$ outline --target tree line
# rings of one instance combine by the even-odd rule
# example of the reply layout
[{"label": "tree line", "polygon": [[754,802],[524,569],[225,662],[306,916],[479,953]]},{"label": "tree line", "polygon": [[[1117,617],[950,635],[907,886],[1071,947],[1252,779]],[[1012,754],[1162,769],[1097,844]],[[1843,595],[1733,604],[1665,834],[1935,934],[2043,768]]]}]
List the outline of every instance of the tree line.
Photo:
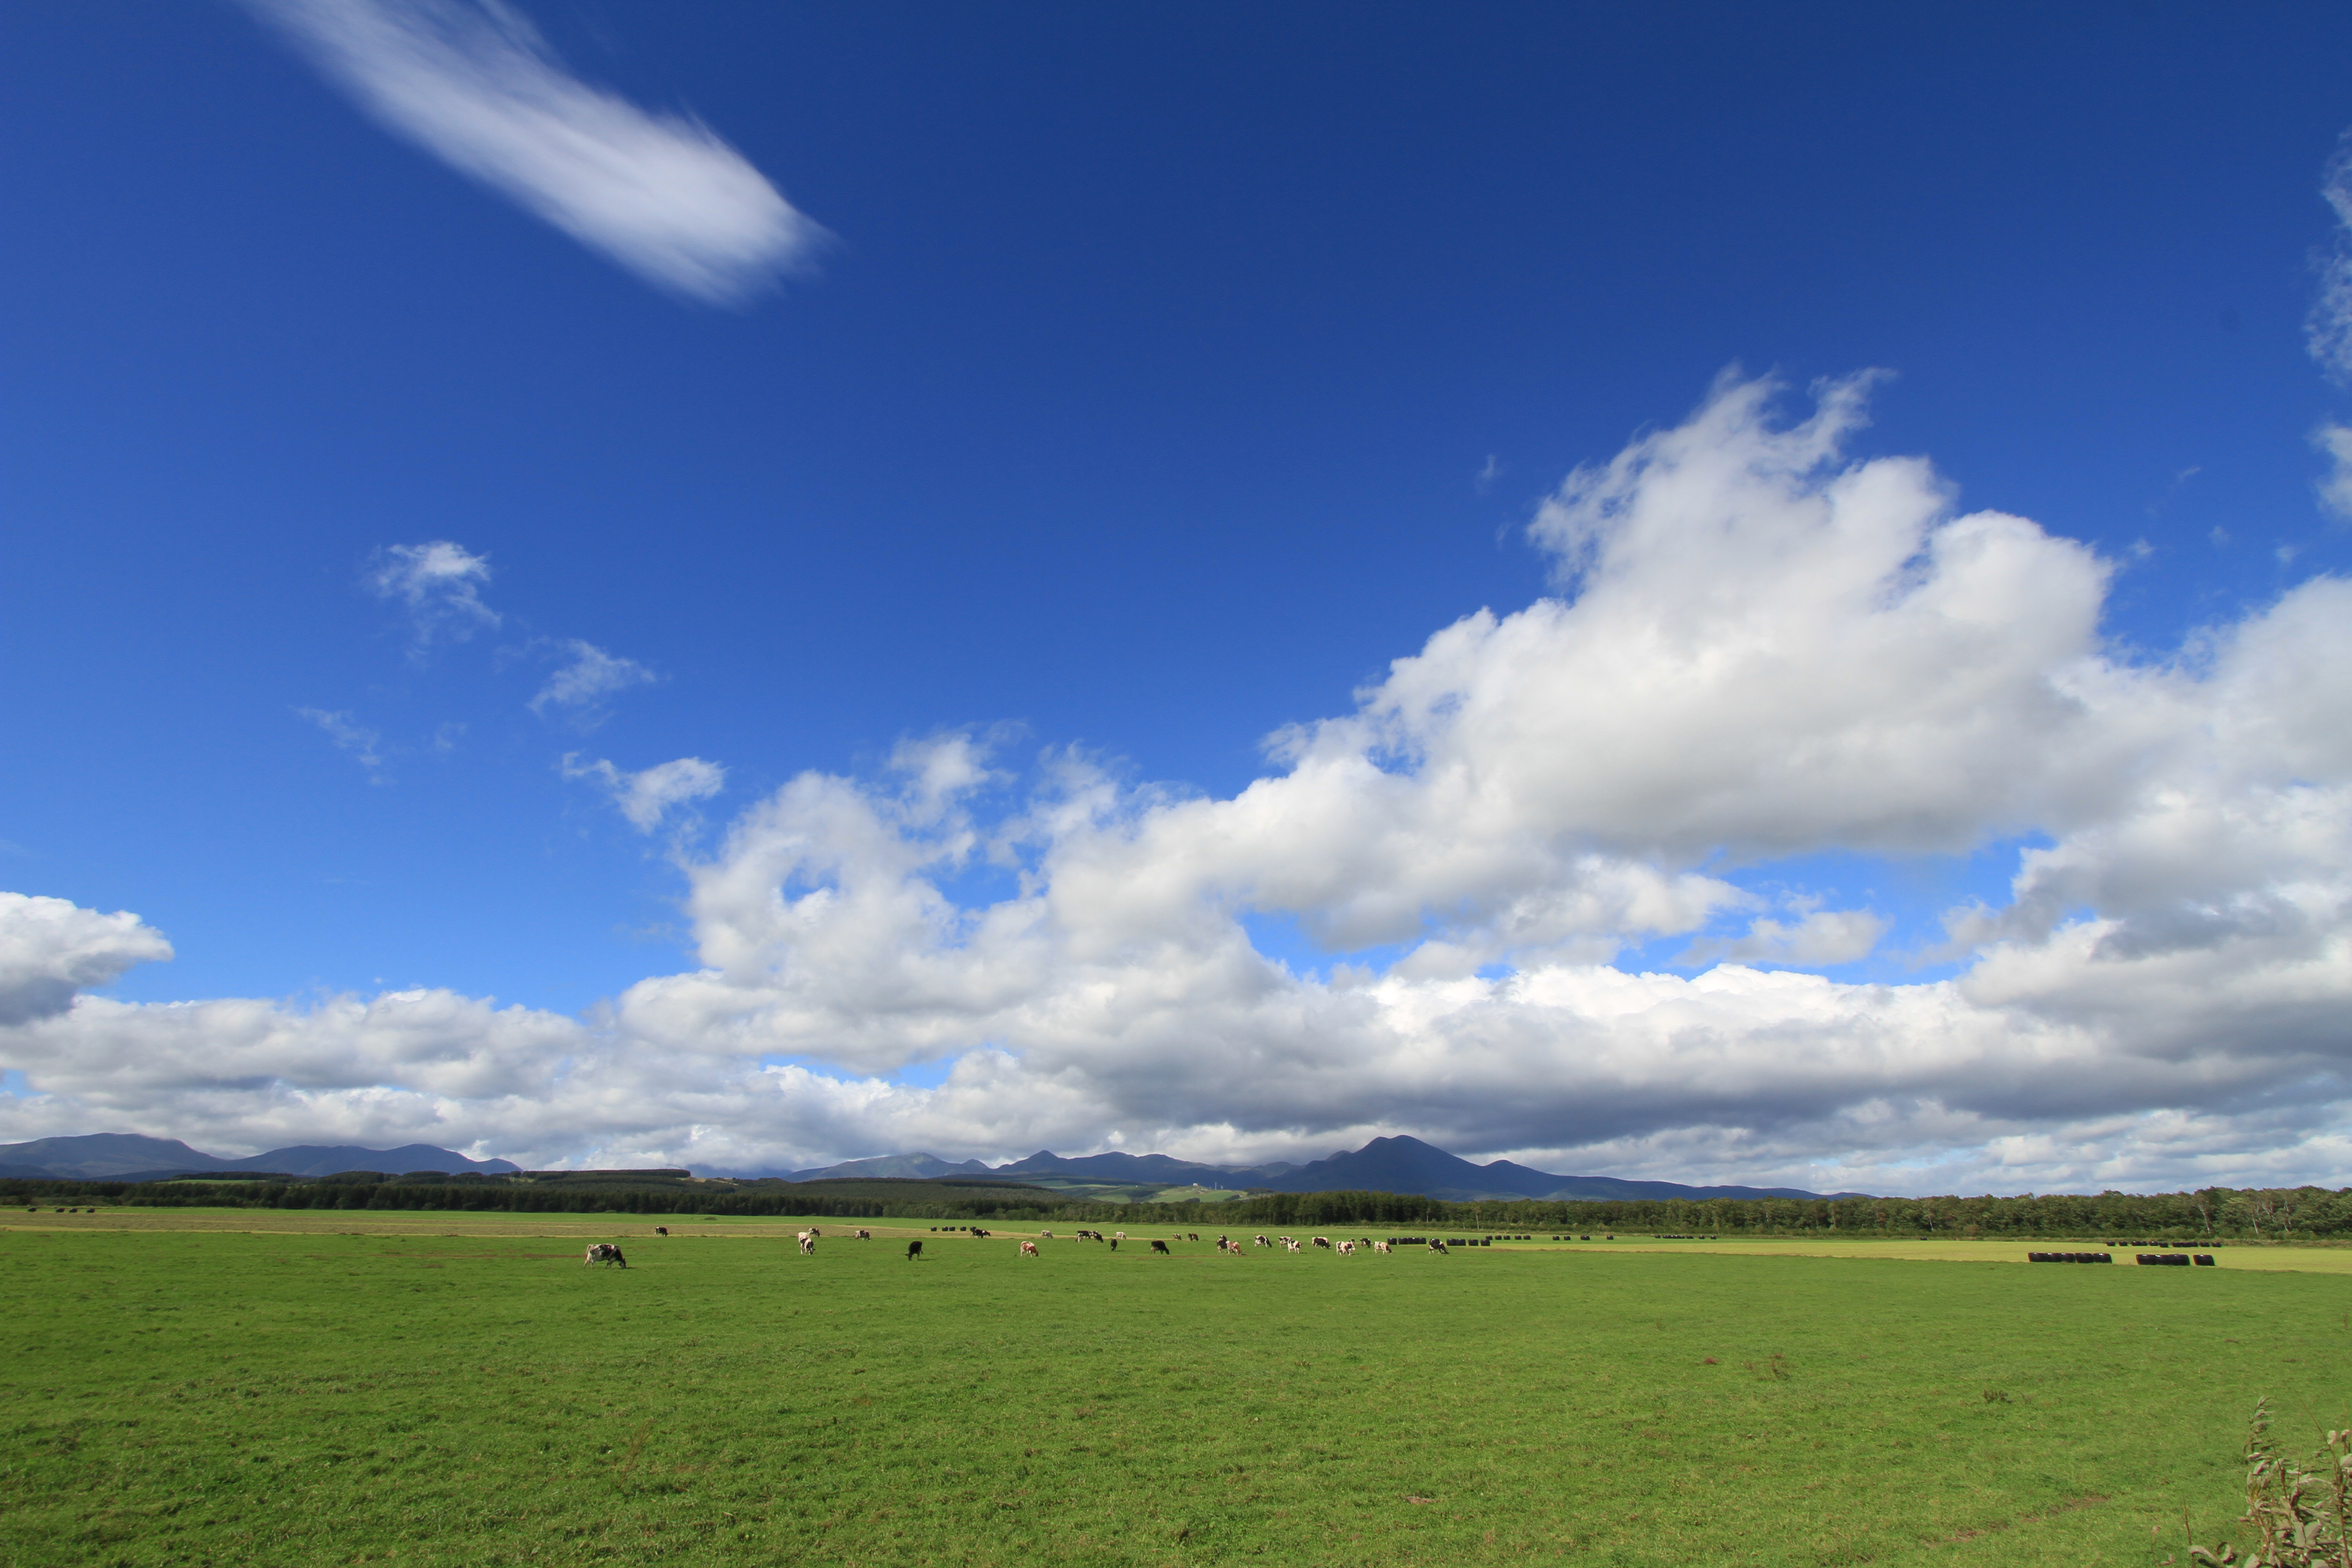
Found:
[{"label": "tree line", "polygon": [[71,1204],[87,1199],[141,1207],[220,1206],[289,1209],[691,1215],[951,1220],[1052,1220],[1242,1227],[1381,1225],[1546,1233],[1606,1232],[1916,1238],[2017,1237],[2135,1240],[2352,1240],[2352,1188],[2207,1189],[2180,1193],[1903,1198],[1442,1201],[1412,1194],[1356,1192],[1260,1194],[1216,1203],[1132,1204],[1063,1201],[1045,1191],[926,1193],[919,1182],[887,1194],[828,1195],[821,1186],[769,1184],[728,1192],[679,1184],[640,1188],[491,1180],[429,1183],[330,1181],[179,1184],[0,1180],[0,1205]]}]

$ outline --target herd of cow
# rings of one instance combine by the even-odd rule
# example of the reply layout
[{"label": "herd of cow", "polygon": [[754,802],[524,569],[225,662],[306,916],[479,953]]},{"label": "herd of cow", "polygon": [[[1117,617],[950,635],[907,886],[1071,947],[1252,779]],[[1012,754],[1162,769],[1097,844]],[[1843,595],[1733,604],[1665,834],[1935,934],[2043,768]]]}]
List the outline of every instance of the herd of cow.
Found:
[{"label": "herd of cow", "polygon": [[[626,1260],[619,1246],[601,1241],[586,1247],[583,1265],[613,1264],[626,1269]],[[1269,1249],[1278,1247],[1294,1256],[1304,1251],[1301,1242],[1288,1236],[1270,1237],[1262,1234],[1252,1237],[1250,1246]],[[1311,1237],[1304,1246],[1334,1251],[1335,1255],[1351,1257],[1359,1251],[1359,1242],[1344,1238],[1336,1243],[1322,1236]],[[1123,1230],[1106,1237],[1099,1231],[1081,1229],[1075,1233],[1076,1240],[1105,1243],[1112,1252],[1129,1237]],[[797,1233],[798,1248],[803,1256],[813,1256],[822,1230],[813,1226]],[[1169,1240],[1199,1242],[1199,1233],[1187,1233],[1166,1239],[1147,1238],[1151,1254],[1171,1255]],[[1217,1252],[1238,1258],[1247,1250],[1243,1243],[1222,1234],[1213,1238]],[[1018,1242],[1018,1257],[1040,1257],[1036,1240],[1023,1239]],[[909,1260],[920,1260],[924,1255],[924,1241],[918,1239],[908,1242],[905,1257]],[[1393,1250],[1390,1240],[1373,1240],[1369,1245],[1373,1253],[1389,1254]],[[1443,1239],[1431,1239],[1425,1244],[1431,1251],[1444,1257],[1448,1250]],[[860,1227],[852,1233],[856,1240],[873,1240],[872,1231]],[[1055,1239],[1053,1231],[1041,1231],[1038,1239]],[[984,1238],[989,1233],[974,1227],[970,1234]],[[667,1237],[667,1227],[656,1226],[655,1233]]]}]

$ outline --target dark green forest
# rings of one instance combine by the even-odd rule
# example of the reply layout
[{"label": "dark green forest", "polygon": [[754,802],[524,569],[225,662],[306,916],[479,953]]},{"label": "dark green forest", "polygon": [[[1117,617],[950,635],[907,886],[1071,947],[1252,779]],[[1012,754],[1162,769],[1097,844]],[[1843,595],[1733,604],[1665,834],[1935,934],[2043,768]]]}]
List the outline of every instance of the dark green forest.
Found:
[{"label": "dark green forest", "polygon": [[2210,1242],[2352,1240],[2352,1188],[2235,1189],[2217,1187],[2171,1194],[2028,1194],[2014,1196],[1733,1200],[1447,1202],[1410,1194],[1367,1192],[1260,1194],[1221,1203],[1124,1204],[1073,1200],[1042,1187],[973,1180],[731,1181],[691,1178],[679,1172],[541,1173],[514,1177],[351,1172],[321,1180],[0,1181],[0,1205],[247,1207],[289,1209],[813,1216],[944,1221],[983,1220],[1232,1226],[1396,1226],[1474,1231],[1974,1238],[2193,1239]]}]

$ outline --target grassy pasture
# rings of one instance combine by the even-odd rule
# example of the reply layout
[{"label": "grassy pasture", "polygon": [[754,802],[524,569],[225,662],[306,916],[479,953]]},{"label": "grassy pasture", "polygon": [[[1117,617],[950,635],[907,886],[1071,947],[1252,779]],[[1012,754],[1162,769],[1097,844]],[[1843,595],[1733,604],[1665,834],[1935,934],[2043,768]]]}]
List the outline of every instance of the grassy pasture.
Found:
[{"label": "grassy pasture", "polygon": [[[2352,1415],[2352,1279],[2336,1270],[2267,1267],[2292,1253],[2232,1249],[2215,1269],[1992,1266],[2024,1254],[2020,1244],[1507,1244],[1453,1258],[1216,1257],[1204,1241],[1163,1258],[1056,1239],[1022,1260],[1009,1226],[987,1241],[878,1223],[865,1245],[833,1220],[814,1258],[796,1256],[788,1222],[698,1219],[606,1216],[107,1210],[96,1215],[0,1215],[10,1311],[0,1375],[0,1561],[14,1563],[2155,1563],[2183,1557],[2182,1509],[2207,1542],[2229,1533],[2245,1413],[2266,1392],[2294,1447]],[[582,1268],[580,1245],[608,1237],[628,1246],[629,1271]],[[908,1236],[936,1256],[904,1262]]]}]

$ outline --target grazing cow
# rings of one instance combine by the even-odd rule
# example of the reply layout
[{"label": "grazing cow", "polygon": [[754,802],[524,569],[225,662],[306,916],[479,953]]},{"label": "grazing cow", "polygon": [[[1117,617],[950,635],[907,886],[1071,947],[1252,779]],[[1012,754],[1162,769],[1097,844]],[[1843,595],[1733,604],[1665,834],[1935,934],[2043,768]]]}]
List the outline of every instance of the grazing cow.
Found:
[{"label": "grazing cow", "polygon": [[1317,1248],[1329,1249],[1332,1244],[1327,1237],[1311,1237],[1311,1245]]},{"label": "grazing cow", "polygon": [[1254,1245],[1262,1247],[1270,1247],[1273,1244],[1266,1236],[1260,1234],[1253,1237]]},{"label": "grazing cow", "polygon": [[869,1229],[860,1228],[855,1232],[856,1238],[861,1240],[871,1240],[873,1237]]},{"label": "grazing cow", "polygon": [[1391,1252],[1391,1244],[1385,1240],[1377,1240],[1372,1243],[1374,1253],[1385,1255]]},{"label": "grazing cow", "polygon": [[1115,1252],[1118,1250],[1118,1239],[1115,1237],[1109,1241],[1108,1245],[1110,1251]]},{"label": "grazing cow", "polygon": [[970,1234],[975,1237],[986,1239],[992,1233],[985,1229],[975,1226],[970,1228]]},{"label": "grazing cow", "polygon": [[1164,1255],[1169,1255],[1170,1251],[1167,1242],[1155,1239],[1149,1244],[1152,1252]]},{"label": "grazing cow", "polygon": [[923,1254],[923,1242],[919,1239],[908,1242],[906,1257],[909,1260],[919,1260]]},{"label": "grazing cow", "polygon": [[656,1226],[655,1229],[656,1235],[667,1237],[668,1233],[666,1226]]},{"label": "grazing cow", "polygon": [[625,1269],[625,1259],[620,1248],[615,1245],[609,1243],[595,1243],[588,1247],[583,1257],[583,1267],[603,1262],[615,1264]]},{"label": "grazing cow", "polygon": [[1114,1240],[1123,1240],[1127,1238],[1127,1233],[1122,1230],[1114,1233]]},{"label": "grazing cow", "polygon": [[1186,1233],[1183,1238],[1189,1241],[1196,1242],[1201,1238],[1197,1233]]},{"label": "grazing cow", "polygon": [[1339,1255],[1353,1257],[1357,1249],[1356,1243],[1350,1239],[1343,1239],[1337,1246],[1336,1251]]},{"label": "grazing cow", "polygon": [[1288,1253],[1292,1255],[1298,1255],[1301,1251],[1301,1245],[1295,1238],[1284,1237],[1283,1244]]},{"label": "grazing cow", "polygon": [[1429,1249],[1442,1256],[1446,1254],[1447,1249],[1442,1238],[1432,1238],[1426,1244]]},{"label": "grazing cow", "polygon": [[1041,1230],[1039,1236],[1041,1239],[1054,1239],[1054,1233],[1049,1230]]},{"label": "grazing cow", "polygon": [[1030,1240],[1022,1240],[1019,1244],[1019,1255],[1024,1257],[1036,1257],[1040,1256],[1036,1242]]},{"label": "grazing cow", "polygon": [[816,1235],[813,1232],[803,1232],[797,1238],[799,1249],[803,1256],[813,1256],[815,1249]]}]

